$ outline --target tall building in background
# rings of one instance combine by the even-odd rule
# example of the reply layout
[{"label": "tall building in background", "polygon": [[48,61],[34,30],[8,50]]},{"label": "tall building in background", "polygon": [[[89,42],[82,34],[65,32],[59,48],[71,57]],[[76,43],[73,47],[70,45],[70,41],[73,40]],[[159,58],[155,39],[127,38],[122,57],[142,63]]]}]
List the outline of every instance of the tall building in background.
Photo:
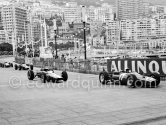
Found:
[{"label": "tall building in background", "polygon": [[78,3],[74,2],[68,2],[70,3],[66,3],[66,4],[63,8],[64,15],[65,21],[66,22],[81,22],[81,7],[76,4]]},{"label": "tall building in background", "polygon": [[[19,39],[20,41],[24,41],[28,42],[28,28],[27,24],[28,26],[27,17],[27,10],[24,8],[19,6],[13,5],[7,5],[9,6],[4,6],[2,9],[2,21],[4,29],[8,34],[9,36],[13,36],[10,34],[14,33],[14,39],[17,40]],[[11,41],[10,39],[9,41]],[[11,40],[11,37],[10,38]]]},{"label": "tall building in background", "polygon": [[111,5],[106,4],[102,4],[102,6],[101,7],[97,7],[95,10],[95,20],[100,21],[104,22],[102,23],[110,21],[114,19],[113,8]]},{"label": "tall building in background", "polygon": [[0,30],[3,30],[2,17],[2,9],[1,11],[2,7],[0,7]]},{"label": "tall building in background", "polygon": [[147,15],[144,15],[148,13],[144,11],[147,11],[147,4],[144,3],[144,0],[118,0],[116,1],[117,11],[117,19],[121,20],[124,19],[137,19],[145,16]]}]

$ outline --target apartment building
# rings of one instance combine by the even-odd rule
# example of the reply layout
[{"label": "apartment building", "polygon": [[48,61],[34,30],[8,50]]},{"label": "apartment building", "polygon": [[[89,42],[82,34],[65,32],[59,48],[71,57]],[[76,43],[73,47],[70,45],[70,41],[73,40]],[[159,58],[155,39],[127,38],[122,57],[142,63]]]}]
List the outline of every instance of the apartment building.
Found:
[{"label": "apartment building", "polygon": [[0,30],[0,44],[6,42],[6,38],[5,31],[4,30]]},{"label": "apartment building", "polygon": [[103,23],[114,19],[113,7],[107,4],[103,4],[101,7],[97,7],[95,10],[95,20],[100,21],[104,22]]},{"label": "apartment building", "polygon": [[66,4],[62,9],[64,10],[62,10],[64,14],[65,22],[70,22],[68,23],[75,22],[81,22],[82,18],[81,19],[82,15],[82,11],[80,6],[78,6],[76,2],[68,2],[70,3],[66,3]]},{"label": "apartment building", "polygon": [[138,19],[138,18],[146,16],[147,12],[144,12],[148,10],[147,7],[148,7],[147,4],[144,3],[144,0],[118,0],[116,1],[117,11],[117,17],[119,20],[126,19]]},{"label": "apartment building", "polygon": [[2,10],[1,12],[2,7],[0,7],[0,30],[4,29],[3,28],[2,17]]},{"label": "apartment building", "polygon": [[111,21],[108,23],[107,24],[106,30],[107,36],[107,40],[110,41],[115,41],[119,40],[126,41],[138,41],[143,40],[154,39],[165,38],[166,36],[166,19],[152,19],[146,18],[144,19],[139,19],[127,20],[115,21]]},{"label": "apartment building", "polygon": [[7,5],[2,8],[2,22],[4,30],[8,33],[10,34],[8,34],[10,37],[13,32],[14,34],[14,38],[16,42],[17,39],[21,39],[19,40],[28,42],[28,25],[27,14],[27,10],[24,8],[19,6],[13,5]]}]

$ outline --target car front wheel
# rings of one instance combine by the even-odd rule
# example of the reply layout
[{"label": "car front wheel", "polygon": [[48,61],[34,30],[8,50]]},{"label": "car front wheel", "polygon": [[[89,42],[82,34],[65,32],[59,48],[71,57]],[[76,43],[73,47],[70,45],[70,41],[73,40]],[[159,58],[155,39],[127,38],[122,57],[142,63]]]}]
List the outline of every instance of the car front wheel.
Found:
[{"label": "car front wheel", "polygon": [[27,74],[29,80],[33,80],[35,76],[34,77],[34,72],[31,70],[29,70]]},{"label": "car front wheel", "polygon": [[106,85],[109,79],[109,74],[106,72],[101,72],[99,75],[99,79],[100,83],[104,85],[105,83]]},{"label": "car front wheel", "polygon": [[63,71],[61,75],[64,81],[67,81],[68,79],[68,75],[66,71]]},{"label": "car front wheel", "polygon": [[128,87],[132,87],[133,88],[138,87],[136,81],[136,76],[134,75],[130,75],[127,77],[126,84]]},{"label": "car front wheel", "polygon": [[44,74],[42,74],[41,77],[42,82],[45,83],[46,83],[46,75]]},{"label": "car front wheel", "polygon": [[160,82],[160,75],[157,73],[153,73],[149,76],[155,79],[157,80],[154,82],[152,82],[152,86],[155,87],[159,86]]}]

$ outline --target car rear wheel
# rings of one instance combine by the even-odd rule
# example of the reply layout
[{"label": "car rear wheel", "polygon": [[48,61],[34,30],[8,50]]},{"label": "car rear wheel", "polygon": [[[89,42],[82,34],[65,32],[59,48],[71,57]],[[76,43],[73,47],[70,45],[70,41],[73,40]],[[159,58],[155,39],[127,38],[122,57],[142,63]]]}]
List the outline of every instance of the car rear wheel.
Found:
[{"label": "car rear wheel", "polygon": [[55,83],[56,81],[56,79],[54,78],[52,78],[52,82]]},{"label": "car rear wheel", "polygon": [[101,84],[107,84],[107,83],[109,79],[109,74],[106,72],[101,72],[99,75],[99,80]]},{"label": "car rear wheel", "polygon": [[157,80],[155,81],[157,82],[152,82],[151,85],[152,87],[156,87],[159,86],[160,82],[160,75],[157,73],[153,73],[149,76],[151,77]]},{"label": "car rear wheel", "polygon": [[4,66],[6,65],[2,64],[2,68],[6,67]]},{"label": "car rear wheel", "polygon": [[33,70],[33,65],[30,65],[30,70]]},{"label": "car rear wheel", "polygon": [[18,68],[18,67],[15,63],[15,70],[19,69]]},{"label": "car rear wheel", "polygon": [[13,67],[13,63],[10,63],[10,66]]},{"label": "car rear wheel", "polygon": [[20,64],[19,66],[19,70],[22,70],[22,66]]},{"label": "car rear wheel", "polygon": [[68,75],[66,71],[63,71],[61,75],[64,81],[67,81],[68,79]]},{"label": "car rear wheel", "polygon": [[50,76],[47,76],[46,78],[47,82],[50,82],[51,79]]},{"label": "car rear wheel", "polygon": [[31,70],[29,70],[27,74],[29,80],[33,80],[35,76],[33,71]]}]

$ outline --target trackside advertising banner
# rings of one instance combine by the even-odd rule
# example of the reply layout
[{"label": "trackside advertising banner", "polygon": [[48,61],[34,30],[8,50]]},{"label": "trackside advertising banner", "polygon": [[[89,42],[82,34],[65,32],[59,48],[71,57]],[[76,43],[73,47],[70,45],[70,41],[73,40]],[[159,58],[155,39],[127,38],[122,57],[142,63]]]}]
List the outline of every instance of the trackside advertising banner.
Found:
[{"label": "trackside advertising banner", "polygon": [[166,76],[166,58],[160,58],[156,59],[157,58],[153,59],[111,59],[107,60],[107,68],[108,72],[111,72],[113,68],[116,72],[117,71],[125,70],[127,68],[132,69],[130,70],[135,71],[141,74],[151,74],[152,72],[156,72],[160,74],[162,76]]}]

